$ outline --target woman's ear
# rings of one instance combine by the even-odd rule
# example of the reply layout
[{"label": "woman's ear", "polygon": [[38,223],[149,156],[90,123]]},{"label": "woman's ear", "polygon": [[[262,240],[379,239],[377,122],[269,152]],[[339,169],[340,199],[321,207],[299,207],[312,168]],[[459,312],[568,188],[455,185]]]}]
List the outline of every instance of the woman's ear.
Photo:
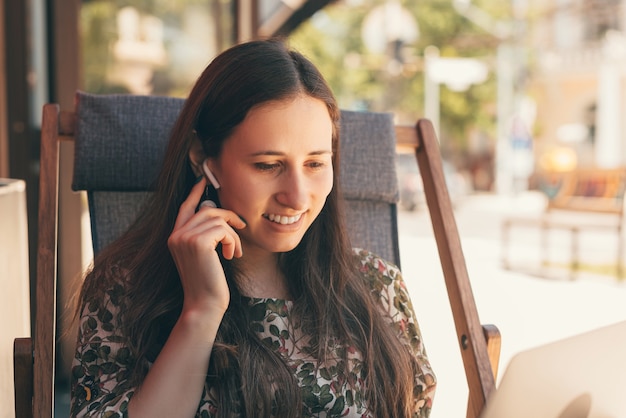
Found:
[{"label": "woman's ear", "polygon": [[195,134],[189,152],[189,158],[192,170],[197,178],[203,175],[202,164],[207,157],[206,157],[200,141]]}]

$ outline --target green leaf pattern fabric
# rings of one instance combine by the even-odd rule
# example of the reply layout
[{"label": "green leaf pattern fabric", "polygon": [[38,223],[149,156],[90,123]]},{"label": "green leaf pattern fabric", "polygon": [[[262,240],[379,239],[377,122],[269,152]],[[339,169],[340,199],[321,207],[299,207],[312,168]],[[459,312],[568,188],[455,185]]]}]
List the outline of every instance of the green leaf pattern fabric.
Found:
[{"label": "green leaf pattern fabric", "polygon": [[[361,354],[354,348],[331,340],[332,354],[324,364],[318,364],[308,345],[309,338],[298,327],[298,321],[291,321],[292,301],[266,298],[250,298],[252,322],[250,326],[257,332],[261,340],[279,354],[291,368],[300,383],[303,401],[302,417],[372,417],[367,409],[367,401],[363,395],[364,372]],[[116,320],[124,297],[123,286],[116,286],[109,291],[101,309],[97,309],[95,304],[87,304],[81,316],[77,348],[72,369],[72,394],[71,417],[128,417],[127,405],[135,390],[128,382],[129,371],[135,366],[130,351],[125,346],[123,337],[117,334]],[[366,251],[355,249],[355,256],[359,258],[360,272],[380,302],[381,311],[417,359],[421,370],[415,377],[415,392],[418,396],[414,417],[429,417],[435,388],[435,378],[424,349],[420,332],[406,287],[399,268]],[[196,417],[210,418],[215,416],[218,406],[213,390],[205,386]],[[348,363],[341,360],[347,349]]]}]

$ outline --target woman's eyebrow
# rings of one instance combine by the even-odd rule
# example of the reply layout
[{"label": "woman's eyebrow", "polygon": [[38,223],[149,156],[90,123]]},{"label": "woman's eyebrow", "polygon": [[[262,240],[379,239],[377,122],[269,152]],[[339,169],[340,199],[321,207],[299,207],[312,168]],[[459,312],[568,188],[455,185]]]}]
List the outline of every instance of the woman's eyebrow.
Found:
[{"label": "woman's eyebrow", "polygon": [[[284,156],[287,154],[285,153],[280,151],[268,150],[264,150],[262,151],[255,152],[249,155],[252,157],[261,156]],[[308,153],[307,155],[318,155],[333,154],[332,150],[316,150]]]},{"label": "woman's eyebrow", "polygon": [[319,150],[317,151],[313,151],[308,154],[309,155],[323,155],[328,154],[332,155],[333,154],[332,150]]}]

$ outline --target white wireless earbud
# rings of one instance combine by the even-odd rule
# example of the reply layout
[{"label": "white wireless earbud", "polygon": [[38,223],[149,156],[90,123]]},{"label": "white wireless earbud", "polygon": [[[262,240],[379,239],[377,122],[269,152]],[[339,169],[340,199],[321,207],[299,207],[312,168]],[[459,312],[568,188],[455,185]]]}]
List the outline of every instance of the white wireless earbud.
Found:
[{"label": "white wireless earbud", "polygon": [[205,207],[216,208],[217,206],[217,205],[214,201],[210,200],[203,200],[199,205],[199,207]]},{"label": "white wireless earbud", "polygon": [[216,190],[220,188],[221,187],[219,183],[216,178],[210,170],[208,166],[208,160],[204,160],[203,164],[202,165],[202,169],[205,175]]}]

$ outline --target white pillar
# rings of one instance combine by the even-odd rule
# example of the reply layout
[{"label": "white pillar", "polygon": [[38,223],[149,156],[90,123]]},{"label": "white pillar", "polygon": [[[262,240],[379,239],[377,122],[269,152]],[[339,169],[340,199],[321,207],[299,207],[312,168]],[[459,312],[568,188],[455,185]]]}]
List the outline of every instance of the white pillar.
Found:
[{"label": "white pillar", "polygon": [[620,79],[620,71],[617,63],[610,61],[601,64],[599,71],[598,84],[597,129],[595,144],[595,162],[597,166],[607,168],[617,167],[623,162],[621,141],[620,137],[621,119],[621,105],[620,96],[621,92]]},{"label": "white pillar", "polygon": [[424,116],[431,121],[438,138],[440,133],[440,89],[439,82],[433,79],[432,72],[432,63],[439,58],[439,51],[437,47],[433,46],[428,46],[424,51],[425,64],[424,77],[425,86],[424,87]]},{"label": "white pillar", "polygon": [[497,50],[497,129],[496,136],[497,134],[495,157],[495,170],[496,192],[502,194],[508,194],[513,192],[512,150],[510,136],[510,122],[513,115],[514,90],[513,69],[513,51],[511,46],[505,43],[500,43]]}]

